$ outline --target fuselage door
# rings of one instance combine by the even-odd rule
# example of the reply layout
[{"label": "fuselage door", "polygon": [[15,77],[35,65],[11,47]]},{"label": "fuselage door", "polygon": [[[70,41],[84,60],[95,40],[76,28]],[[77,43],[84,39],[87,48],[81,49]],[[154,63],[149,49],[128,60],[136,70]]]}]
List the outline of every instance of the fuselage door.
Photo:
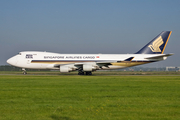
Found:
[{"label": "fuselage door", "polygon": [[27,64],[30,64],[32,59],[33,59],[33,55],[31,54],[26,54]]},{"label": "fuselage door", "polygon": [[30,64],[31,62],[31,60],[27,60],[27,64]]}]

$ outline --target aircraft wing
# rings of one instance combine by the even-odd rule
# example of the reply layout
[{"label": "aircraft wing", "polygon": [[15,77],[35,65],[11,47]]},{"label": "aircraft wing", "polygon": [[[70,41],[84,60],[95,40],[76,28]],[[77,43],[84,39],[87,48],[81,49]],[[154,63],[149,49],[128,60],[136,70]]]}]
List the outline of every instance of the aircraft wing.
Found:
[{"label": "aircraft wing", "polygon": [[[113,65],[111,63],[121,62],[124,61],[128,62],[129,61],[133,61],[131,60],[135,57],[130,57],[124,60],[118,61],[119,60],[114,61],[116,60],[102,61],[100,61],[88,62],[89,63],[85,62],[81,62],[77,63],[79,62],[75,63],[70,63],[73,64],[76,66],[82,66],[83,64],[94,63],[95,63],[99,66],[104,66]],[[58,67],[62,65],[70,65],[68,64],[54,64],[55,67]]]},{"label": "aircraft wing", "polygon": [[[91,63],[95,63],[99,66],[103,66],[112,65],[110,64],[118,61],[99,61],[97,62],[93,62]],[[86,62],[82,62],[80,63],[74,63],[75,66],[82,66],[84,64],[88,64]]]},{"label": "aircraft wing", "polygon": [[[111,63],[121,62],[121,61],[115,60],[110,60],[108,61],[95,61],[95,63],[101,65],[102,64],[107,65],[111,65]],[[130,57],[124,60],[121,60],[124,61],[131,61],[135,58],[134,57]],[[85,64],[85,62],[80,62],[82,63],[76,63],[73,65],[78,65],[76,66],[81,65]]]}]

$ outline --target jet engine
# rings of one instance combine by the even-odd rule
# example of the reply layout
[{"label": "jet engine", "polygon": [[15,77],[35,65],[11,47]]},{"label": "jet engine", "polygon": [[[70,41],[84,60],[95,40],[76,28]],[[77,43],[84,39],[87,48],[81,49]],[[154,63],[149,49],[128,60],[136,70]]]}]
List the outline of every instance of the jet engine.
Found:
[{"label": "jet engine", "polygon": [[60,72],[71,72],[73,70],[68,66],[60,66]]},{"label": "jet engine", "polygon": [[83,67],[83,71],[93,71],[97,69],[92,65],[90,64],[84,64]]}]

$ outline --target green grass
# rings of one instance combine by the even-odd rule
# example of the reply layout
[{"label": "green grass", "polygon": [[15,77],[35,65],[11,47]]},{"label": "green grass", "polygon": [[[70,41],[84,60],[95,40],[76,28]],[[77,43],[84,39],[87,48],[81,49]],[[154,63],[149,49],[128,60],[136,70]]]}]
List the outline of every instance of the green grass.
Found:
[{"label": "green grass", "polygon": [[[91,73],[95,76],[98,75],[96,76],[105,75],[180,75],[180,72],[172,71],[147,71],[143,72],[142,70],[142,72],[138,71],[96,71]],[[77,75],[78,73],[77,71],[68,73],[61,73],[58,71],[27,71],[28,75]],[[19,71],[0,71],[0,75],[22,75],[22,71],[21,70]]]},{"label": "green grass", "polygon": [[19,75],[0,75],[0,120],[93,120],[161,120],[180,120],[180,76],[80,76],[72,75],[74,76],[62,75],[47,76],[25,75],[27,76]]}]

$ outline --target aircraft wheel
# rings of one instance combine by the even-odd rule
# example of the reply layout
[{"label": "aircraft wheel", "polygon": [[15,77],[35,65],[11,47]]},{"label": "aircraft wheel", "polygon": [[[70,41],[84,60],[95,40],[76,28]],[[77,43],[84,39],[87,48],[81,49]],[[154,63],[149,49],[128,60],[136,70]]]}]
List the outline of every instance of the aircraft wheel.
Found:
[{"label": "aircraft wheel", "polygon": [[92,72],[86,72],[86,75],[92,75]]},{"label": "aircraft wheel", "polygon": [[25,71],[23,71],[23,74],[26,75],[28,73]]},{"label": "aircraft wheel", "polygon": [[84,75],[84,72],[80,71],[79,70],[78,75]]}]

